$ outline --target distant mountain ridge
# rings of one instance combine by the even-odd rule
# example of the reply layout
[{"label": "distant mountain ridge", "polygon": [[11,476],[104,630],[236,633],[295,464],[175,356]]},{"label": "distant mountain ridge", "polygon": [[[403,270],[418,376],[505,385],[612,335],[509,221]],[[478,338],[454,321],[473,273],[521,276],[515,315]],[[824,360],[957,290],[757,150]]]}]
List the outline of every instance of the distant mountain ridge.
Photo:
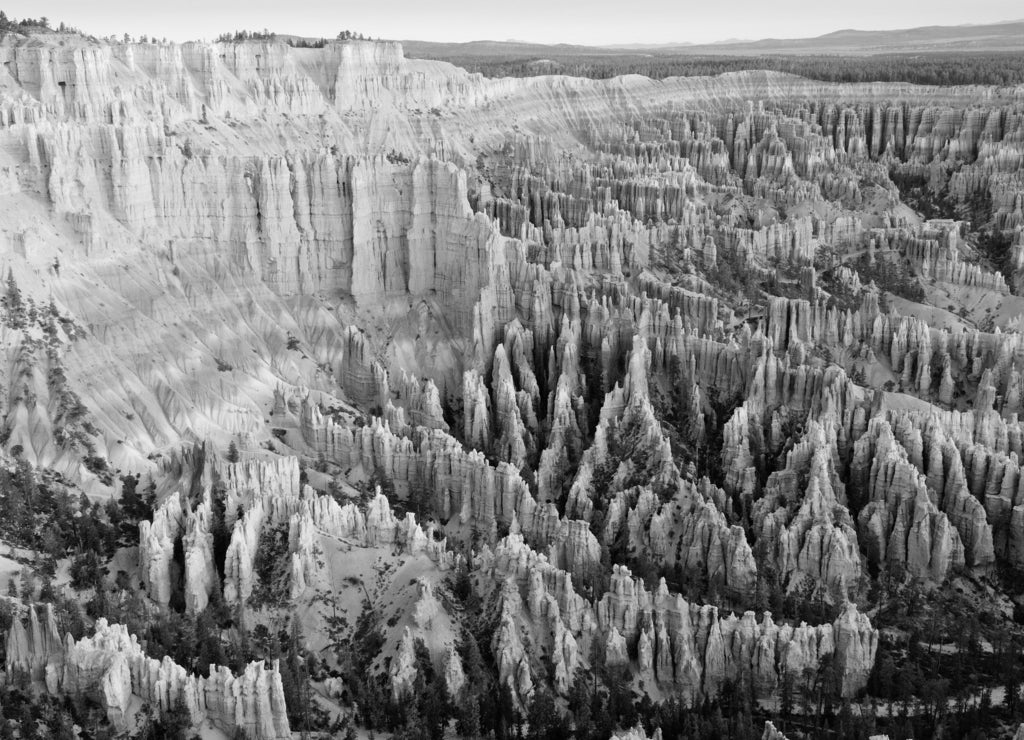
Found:
[{"label": "distant mountain ridge", "polygon": [[956,52],[1024,52],[1024,19],[988,24],[949,26],[924,26],[910,29],[878,30],[841,29],[817,37],[792,39],[763,39],[751,41],[726,41],[707,44],[695,44],[684,42],[658,44],[628,43],[602,46],[594,45],[549,44],[482,40],[460,43],[430,42],[411,40],[401,42],[409,56],[510,57],[549,56],[554,53],[563,54],[609,55],[645,53],[654,55],[671,54],[755,55],[790,54],[841,54],[845,55],[901,53]]}]

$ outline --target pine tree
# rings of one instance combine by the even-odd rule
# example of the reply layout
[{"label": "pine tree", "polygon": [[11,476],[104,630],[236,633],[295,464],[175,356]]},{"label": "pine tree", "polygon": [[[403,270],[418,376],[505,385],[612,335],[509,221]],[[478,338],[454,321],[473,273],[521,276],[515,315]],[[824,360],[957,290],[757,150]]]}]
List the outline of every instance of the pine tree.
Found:
[{"label": "pine tree", "polygon": [[96,619],[102,617],[107,618],[110,614],[110,605],[105,588],[100,587],[96,589],[93,598],[86,604],[86,612],[91,618]]},{"label": "pine tree", "polygon": [[793,713],[793,681],[791,673],[784,669],[781,676],[780,689],[780,713],[783,718],[788,718]]},{"label": "pine tree", "polygon": [[25,329],[25,323],[26,319],[25,310],[25,302],[22,298],[22,293],[17,286],[17,281],[14,277],[14,273],[12,270],[7,272],[7,316],[11,329]]},{"label": "pine tree", "polygon": [[568,700],[569,707],[576,730],[576,737],[587,738],[594,736],[594,727],[592,706],[594,701],[592,694],[590,682],[579,676],[572,686]]},{"label": "pine tree", "polygon": [[239,461],[239,452],[236,444],[234,440],[232,440],[229,445],[227,452],[227,461],[231,463],[235,463]]},{"label": "pine tree", "polygon": [[459,734],[470,738],[478,737],[481,733],[480,714],[480,704],[476,693],[468,688],[464,691],[458,706],[456,727]]},{"label": "pine tree", "polygon": [[[310,702],[308,674],[307,667],[301,653],[302,636],[298,620],[293,617],[286,651],[280,665],[280,670],[288,715],[293,727],[304,730],[310,729]],[[272,641],[271,655],[282,652],[275,635]]]},{"label": "pine tree", "polygon": [[1017,671],[1017,652],[1016,645],[1011,641],[1007,647],[1006,658],[1004,661],[1004,670],[1006,671],[1005,686],[1005,697],[1004,702],[1010,713],[1011,719],[1016,719],[1019,707],[1020,699],[1020,686],[1019,677]]},{"label": "pine tree", "polygon": [[199,673],[204,676],[209,676],[210,665],[222,665],[226,662],[223,649],[221,645],[219,632],[211,614],[211,609],[206,609],[196,617],[196,664]]},{"label": "pine tree", "polygon": [[553,698],[547,690],[537,688],[527,708],[527,722],[528,728],[526,734],[527,740],[554,740],[564,736],[561,732],[562,721]]},{"label": "pine tree", "polygon": [[143,494],[138,491],[139,480],[137,476],[129,474],[122,477],[121,509],[124,515],[122,530],[122,536],[130,540],[137,538],[137,524],[141,521],[151,519],[153,512],[152,505]]}]

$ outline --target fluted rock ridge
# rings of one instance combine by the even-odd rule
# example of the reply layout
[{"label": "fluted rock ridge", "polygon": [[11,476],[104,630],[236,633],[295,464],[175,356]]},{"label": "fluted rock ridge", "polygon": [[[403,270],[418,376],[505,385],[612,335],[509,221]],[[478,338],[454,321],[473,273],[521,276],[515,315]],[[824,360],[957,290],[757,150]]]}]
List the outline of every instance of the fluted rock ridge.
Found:
[{"label": "fluted rock ridge", "polygon": [[28,609],[28,626],[23,625],[19,615],[14,618],[6,639],[6,654],[5,669],[9,676],[24,675],[33,680],[44,680],[52,670],[51,666],[59,664],[63,653],[63,645],[59,632],[52,604],[47,603],[37,606],[30,605]]},{"label": "fluted rock ridge", "polygon": [[615,733],[611,736],[611,740],[661,740],[662,736],[660,728],[656,728],[650,736],[646,731],[642,725],[638,725],[637,727],[627,730]]},{"label": "fluted rock ridge", "polygon": [[139,526],[139,558],[142,583],[153,600],[164,607],[170,603],[172,586],[172,563],[175,540],[180,538],[186,527],[186,512],[189,508],[187,500],[179,493],[174,493],[154,512],[153,521],[140,521]]},{"label": "fluted rock ridge", "polygon": [[809,430],[800,444],[789,451],[785,468],[772,474],[767,482],[765,496],[754,504],[753,518],[758,539],[766,542],[784,586],[791,588],[801,586],[804,578],[825,586],[829,593],[842,593],[856,588],[862,571],[855,524],[846,508],[844,488],[837,472],[832,450],[836,449],[836,439],[830,439],[820,423],[811,421]]},{"label": "fluted rock ridge", "polygon": [[945,514],[941,513],[929,495],[926,478],[908,459],[906,450],[896,442],[888,422],[875,418],[870,422],[876,433],[864,435],[855,446],[855,459],[864,460],[868,472],[864,494],[866,501],[858,516],[858,523],[868,558],[879,566],[891,563],[904,567],[911,575],[939,582],[945,580],[951,569],[964,564],[964,549],[960,536]]},{"label": "fluted rock ridge", "polygon": [[183,707],[191,724],[196,727],[207,720],[224,732],[243,731],[247,736],[263,740],[284,740],[291,737],[281,680],[276,663],[268,669],[262,662],[250,663],[238,677],[222,666],[211,666],[209,678],[189,674],[167,657],[161,661],[148,657],[134,636],[122,625],[110,624],[103,617],[97,620],[93,634],[76,642],[69,635],[63,643],[57,636],[52,611],[47,608],[49,626],[42,627],[33,609],[28,633],[17,619],[9,634],[8,665],[8,670],[28,670],[34,679],[44,680],[51,694],[87,694],[98,700],[115,727],[124,730],[131,726],[130,706],[133,694],[165,714]]},{"label": "fluted rock ridge", "polygon": [[[497,522],[509,523],[516,515],[525,531],[532,531],[537,505],[528,487],[516,468],[506,461],[493,466],[479,450],[469,451],[455,438],[439,429],[416,428],[411,438],[394,435],[387,423],[375,417],[369,426],[353,428],[324,415],[314,403],[304,402],[302,409],[302,431],[305,440],[333,461],[345,467],[361,466],[368,471],[382,470],[392,482],[399,496],[406,497],[412,490],[425,491],[434,503],[436,511],[445,519],[457,516],[483,533],[493,532]],[[485,412],[479,417],[482,428],[490,429],[489,415]],[[489,398],[484,388],[482,398]]]},{"label": "fluted rock ridge", "polygon": [[865,685],[877,651],[878,633],[852,603],[847,605],[833,625],[776,625],[767,613],[759,623],[754,614],[721,616],[715,606],[690,604],[682,596],[670,593],[664,581],[651,593],[623,566],[614,566],[608,590],[595,605],[575,593],[570,578],[527,547],[519,535],[509,535],[493,552],[485,551],[479,558],[481,571],[502,579],[502,626],[493,646],[499,664],[505,666],[502,680],[520,680],[532,673],[521,651],[520,629],[531,629],[550,636],[568,630],[580,655],[595,639],[605,646],[607,661],[635,662],[641,673],[681,694],[690,703],[716,695],[725,680],[749,679],[760,696],[774,692],[783,673],[800,676],[824,656],[835,654],[843,672],[842,693],[849,697]]},{"label": "fluted rock ridge", "polygon": [[771,721],[766,721],[761,740],[788,740],[784,734],[777,729]]}]

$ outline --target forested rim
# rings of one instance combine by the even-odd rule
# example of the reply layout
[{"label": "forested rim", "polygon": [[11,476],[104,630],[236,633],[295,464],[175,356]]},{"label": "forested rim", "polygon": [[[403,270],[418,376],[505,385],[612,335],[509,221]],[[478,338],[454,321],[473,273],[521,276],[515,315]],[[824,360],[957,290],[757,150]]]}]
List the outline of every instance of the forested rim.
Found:
[{"label": "forested rim", "polygon": [[868,82],[902,82],[943,86],[967,84],[1015,85],[1024,83],[1024,55],[1012,52],[964,53],[891,54],[872,56],[803,55],[799,56],[768,55],[760,56],[678,55],[558,55],[544,57],[503,57],[444,56],[432,57],[489,77],[521,77],[553,73],[596,79],[604,79],[627,74],[639,74],[655,79],[672,77],[705,76],[747,70],[768,70],[789,73],[816,80],[847,83]]}]

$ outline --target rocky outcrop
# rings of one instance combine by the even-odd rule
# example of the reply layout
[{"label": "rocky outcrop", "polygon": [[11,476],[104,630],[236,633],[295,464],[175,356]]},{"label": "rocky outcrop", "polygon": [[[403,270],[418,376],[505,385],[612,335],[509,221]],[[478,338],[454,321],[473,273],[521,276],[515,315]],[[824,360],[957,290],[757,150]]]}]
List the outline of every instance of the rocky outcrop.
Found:
[{"label": "rocky outcrop", "polygon": [[[629,643],[643,631],[665,632],[669,640],[660,643],[654,639],[651,657],[654,665],[674,666],[673,681],[691,703],[704,696],[715,696],[724,680],[752,680],[756,692],[773,692],[783,672],[796,677],[805,667],[813,668],[821,657],[834,652],[849,674],[844,677],[842,692],[849,697],[863,686],[874,660],[878,637],[865,617],[850,604],[834,625],[808,626],[775,625],[769,613],[758,623],[753,612],[746,612],[741,619],[734,615],[720,617],[716,607],[690,605],[683,598],[669,593],[663,581],[653,593],[646,592],[640,583],[633,580],[628,570],[616,567],[609,591],[597,606],[598,623],[604,630],[613,627],[623,633]],[[836,641],[848,631],[842,646]],[[671,651],[671,662],[664,651]],[[654,626],[641,628],[645,622]]]},{"label": "rocky outcrop", "polygon": [[181,577],[180,573],[172,575],[173,558],[175,541],[180,538],[186,527],[186,512],[189,507],[186,499],[179,493],[174,493],[154,512],[153,521],[140,521],[139,526],[139,557],[141,581],[151,599],[159,605],[166,606],[170,603],[172,587]]},{"label": "rocky outcrop", "polygon": [[461,659],[453,645],[448,650],[445,656],[443,667],[443,677],[445,688],[449,697],[454,700],[461,696],[467,681]]},{"label": "rocky outcrop", "polygon": [[604,543],[613,543],[621,526],[628,530],[627,540],[637,553],[642,553],[669,567],[673,567],[720,585],[735,594],[750,594],[757,580],[757,566],[742,527],[730,524],[712,496],[709,482],[703,479],[698,486],[688,481],[680,481],[673,497],[668,503],[661,504],[650,489],[641,489],[631,506],[623,493],[612,502],[605,519]]},{"label": "rocky outcrop", "polygon": [[964,262],[961,255],[959,226],[958,222],[933,220],[926,222],[921,236],[898,233],[889,248],[896,249],[907,257],[925,279],[930,279],[1003,293],[1010,292],[1001,273],[988,271],[979,265]]},{"label": "rocky outcrop", "polygon": [[225,516],[228,526],[234,524],[237,511],[248,507],[257,500],[268,502],[272,500],[280,502],[297,501],[304,490],[300,482],[299,458],[292,456],[275,456],[267,458],[248,457],[236,463],[218,461],[215,476],[225,489]]},{"label": "rocky outcrop", "polygon": [[[254,585],[252,570],[261,529],[267,523],[275,525],[291,521],[291,552],[295,561],[292,582],[297,594],[305,588],[305,576],[315,571],[312,535],[314,511],[323,523],[344,519],[336,504],[327,497],[318,497],[309,486],[300,490],[297,457],[284,457],[264,461],[255,459],[221,465],[215,474],[225,506],[224,517],[234,522],[225,560],[223,592],[226,602],[233,604],[248,599]],[[213,593],[221,589],[214,560],[211,491],[207,487],[200,502],[193,511],[184,495],[175,492],[155,512],[153,520],[140,522],[139,558],[143,584],[152,600],[161,607],[168,607],[173,593],[183,591],[185,608],[193,612],[203,611]],[[174,551],[179,542],[184,556],[184,573],[173,561]],[[238,511],[243,511],[242,519],[234,519]]]},{"label": "rocky outcrop", "polygon": [[908,460],[907,451],[896,442],[888,422],[877,418],[871,421],[870,431],[855,444],[853,469],[860,470],[865,503],[858,516],[858,525],[864,547],[870,560],[880,566],[893,565],[904,568],[913,576],[942,582],[953,568],[964,564],[964,549],[960,536],[945,514],[941,513],[929,495],[925,476]]},{"label": "rocky outcrop", "polygon": [[448,425],[443,416],[443,410],[439,390],[433,381],[429,379],[419,382],[414,378],[409,376],[403,369],[393,390],[396,396],[396,403],[406,410],[409,421],[412,426],[417,426],[440,429],[445,432],[449,431]]},{"label": "rocky outcrop", "polygon": [[786,468],[772,473],[767,482],[765,496],[754,504],[753,518],[758,540],[764,541],[784,586],[791,588],[800,586],[805,578],[825,587],[828,594],[844,594],[857,587],[861,573],[860,555],[854,522],[845,506],[846,498],[832,452],[837,446],[836,440],[828,438],[821,424],[813,421],[803,441],[788,452]]},{"label": "rocky outcrop", "polygon": [[[303,436],[309,443],[326,454],[328,458],[347,468],[358,466],[370,471],[381,470],[395,485],[396,492],[404,498],[413,490],[426,491],[439,516],[446,520],[456,517],[484,534],[493,532],[498,522],[509,523],[516,515],[525,531],[531,531],[537,506],[525,482],[514,467],[504,462],[492,466],[481,451],[469,451],[453,437],[438,429],[417,428],[413,438],[396,436],[385,422],[375,418],[369,426],[351,428],[323,415],[315,405],[306,402],[303,406]],[[489,418],[485,412],[480,418],[482,425]]]},{"label": "rocky outcrop", "polygon": [[522,608],[522,603],[517,589],[511,585],[502,591],[501,600],[501,610],[498,625],[493,638],[491,647],[496,659],[499,680],[502,685],[508,687],[512,697],[521,707],[526,705],[532,695],[534,684],[533,672],[530,663],[530,656],[527,652],[519,635],[519,628],[517,620]]},{"label": "rocky outcrop", "polygon": [[660,728],[656,728],[650,736],[641,724],[636,727],[625,731],[615,733],[611,736],[611,740],[661,740],[662,736]]},{"label": "rocky outcrop", "polygon": [[34,681],[45,680],[47,676],[62,659],[64,648],[58,629],[52,604],[47,603],[36,606],[29,606],[27,628],[22,622],[19,616],[15,617],[6,638],[6,653],[5,670],[9,676],[25,676]]},{"label": "rocky outcrop", "polygon": [[[505,683],[510,681],[521,697],[528,695],[533,680],[529,658],[522,649],[521,629],[546,641],[563,631],[572,637],[572,656],[585,655],[595,640],[601,645],[608,663],[633,663],[639,671],[692,702],[716,695],[725,680],[751,680],[757,695],[769,695],[777,689],[781,675],[803,676],[806,669],[813,670],[823,656],[834,654],[842,670],[842,693],[850,697],[866,684],[877,648],[878,634],[854,605],[848,604],[834,624],[817,626],[776,624],[767,613],[759,623],[753,612],[722,617],[713,605],[698,606],[668,591],[664,581],[651,593],[624,567],[615,565],[607,593],[594,605],[576,594],[569,576],[529,549],[518,535],[510,535],[492,552],[486,551],[479,557],[479,569],[490,577],[503,580],[501,624],[492,646]],[[561,661],[572,667],[564,653],[555,658],[556,669]]]},{"label": "rocky outcrop", "polygon": [[766,721],[761,740],[787,740],[786,736],[783,733],[776,729],[774,725],[771,721]]},{"label": "rocky outcrop", "polygon": [[134,636],[122,625],[110,624],[103,618],[97,620],[93,634],[76,642],[69,635],[63,642],[57,638],[52,609],[46,608],[46,626],[41,625],[34,609],[28,631],[16,620],[8,637],[8,671],[27,671],[35,680],[44,680],[50,694],[85,694],[97,700],[116,729],[125,730],[132,725],[131,702],[134,695],[162,713],[184,712],[194,727],[208,721],[220,730],[229,734],[239,731],[259,740],[284,740],[291,737],[286,711],[283,689],[276,662],[268,669],[263,662],[250,663],[238,677],[222,666],[211,666],[208,679],[190,674],[166,657],[161,661],[148,657]]},{"label": "rocky outcrop", "polygon": [[269,524],[287,521],[291,562],[290,590],[293,598],[297,598],[317,579],[320,569],[317,538],[320,533],[366,547],[393,546],[410,555],[425,554],[443,569],[454,568],[457,563],[456,555],[448,550],[445,538],[436,536],[433,522],[425,529],[417,523],[415,515],[409,511],[402,519],[397,518],[387,498],[378,490],[363,512],[354,502],[340,507],[332,497],[307,494],[295,501],[294,514],[285,508],[277,518],[272,508],[268,515],[260,499],[236,522],[227,551],[225,563],[224,598],[227,603],[245,602],[252,593],[255,577],[253,571],[260,530]]},{"label": "rocky outcrop", "polygon": [[[292,598],[297,598],[316,580],[321,569],[317,539],[320,533],[346,539],[360,546],[397,545],[410,554],[425,553],[444,569],[454,566],[456,557],[448,551],[445,538],[435,536],[433,523],[421,528],[412,512],[398,520],[387,499],[379,490],[363,512],[353,502],[341,507],[332,497],[316,494],[310,486],[300,487],[297,457],[284,457],[266,461],[253,460],[222,466],[216,474],[219,494],[225,497],[225,511],[242,512],[241,519],[234,518],[224,564],[223,598],[231,605],[246,601],[252,593],[256,578],[253,571],[261,531],[268,526],[288,525]],[[172,593],[183,591],[185,608],[193,612],[203,611],[213,593],[221,588],[214,563],[211,492],[208,488],[194,510],[190,510],[185,496],[174,493],[157,509],[152,522],[140,522],[140,568],[151,599],[164,608],[170,603]],[[173,552],[179,541],[184,555],[184,573],[173,564]]]},{"label": "rocky outcrop", "polygon": [[255,583],[254,569],[260,531],[263,526],[265,514],[262,501],[258,500],[235,522],[225,557],[224,574],[224,599],[227,604],[245,603],[252,594]]},{"label": "rocky outcrop", "polygon": [[205,609],[212,594],[220,589],[217,569],[214,557],[214,538],[211,527],[213,513],[211,500],[208,493],[206,497],[186,518],[185,531],[182,542],[185,558],[184,584],[186,609],[193,613],[200,613]]},{"label": "rocky outcrop", "polygon": [[397,653],[392,661],[391,672],[391,678],[392,694],[395,700],[407,700],[413,696],[414,684],[418,674],[413,636],[410,628],[406,627],[403,634]]}]

